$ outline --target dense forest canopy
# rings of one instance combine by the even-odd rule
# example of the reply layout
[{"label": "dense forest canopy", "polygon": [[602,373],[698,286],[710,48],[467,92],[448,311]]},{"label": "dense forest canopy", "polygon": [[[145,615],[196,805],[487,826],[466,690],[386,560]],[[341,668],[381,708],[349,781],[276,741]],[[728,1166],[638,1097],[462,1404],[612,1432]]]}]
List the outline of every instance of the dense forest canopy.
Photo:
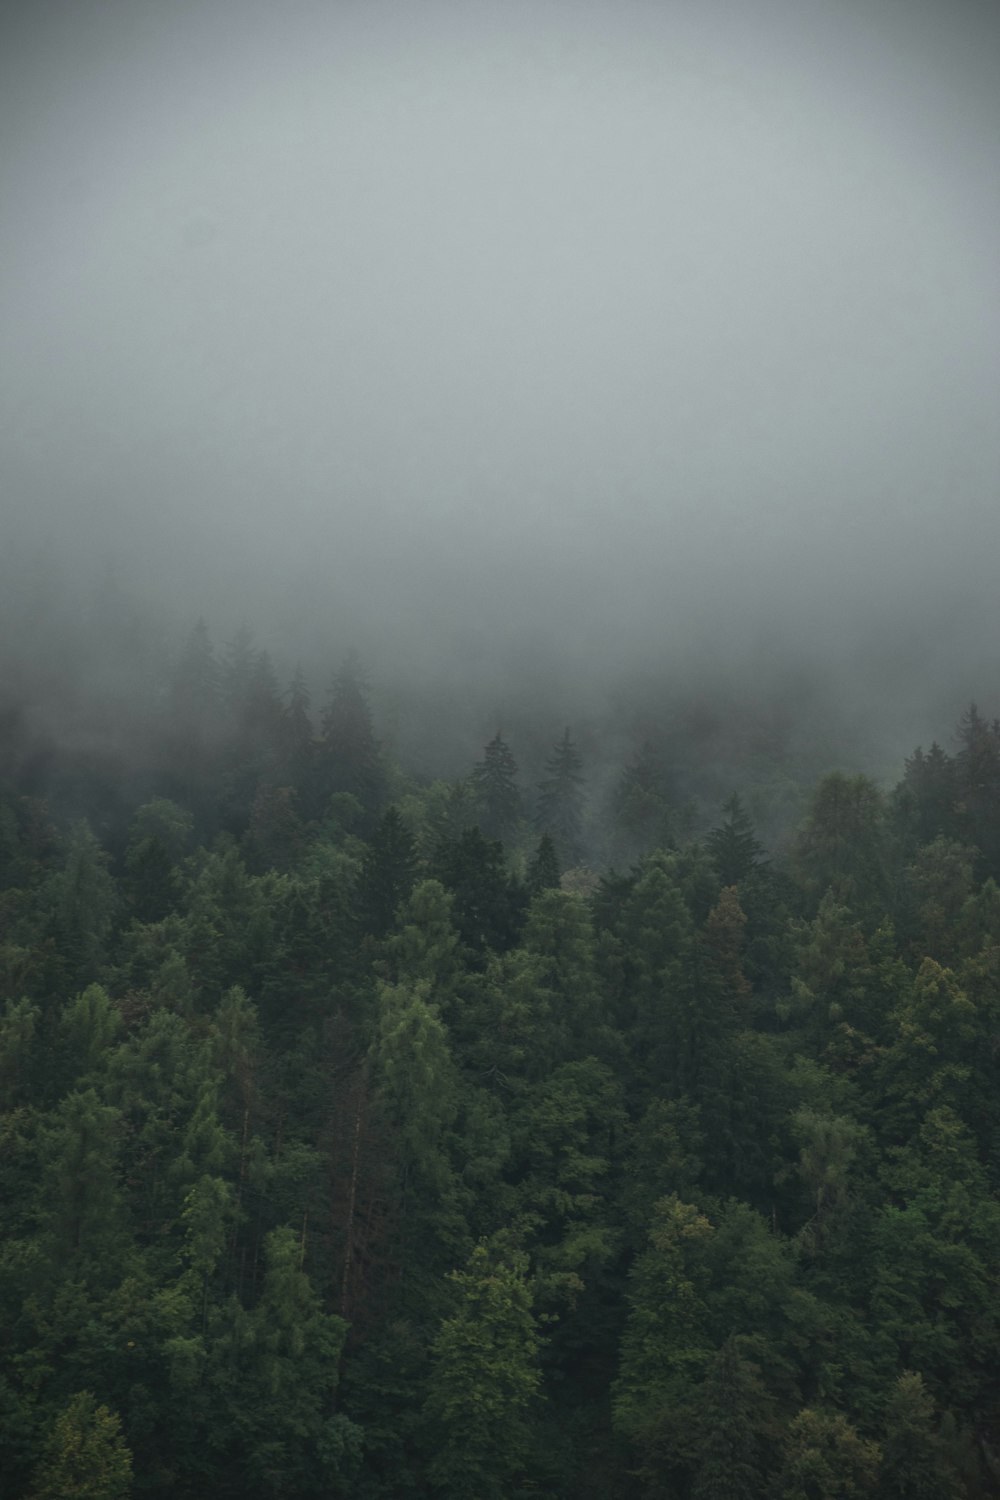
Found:
[{"label": "dense forest canopy", "polygon": [[460,777],[417,776],[386,749],[363,662],[344,656],[315,704],[300,673],[284,682],[248,630],[217,649],[203,620],[173,654],[150,647],[142,694],[108,695],[96,657],[53,720],[52,682],[9,686],[0,747],[0,1173],[2,1177],[0,1463],[10,1500],[44,1497],[487,1497],[974,1497],[1000,1494],[1000,1105],[1000,726],[971,706],[943,743],[913,750],[894,786],[849,767],[813,778],[775,742],[749,757],[707,765],[697,712],[662,737],[640,725],[616,774],[587,762],[598,742],[558,723],[534,725],[522,744],[499,724]]},{"label": "dense forest canopy", "polygon": [[973,0],[72,0],[12,0],[0,21],[0,1500],[857,1500],[981,1500],[1000,1495],[1000,750],[996,564],[1000,551],[1000,298],[1000,8]]}]

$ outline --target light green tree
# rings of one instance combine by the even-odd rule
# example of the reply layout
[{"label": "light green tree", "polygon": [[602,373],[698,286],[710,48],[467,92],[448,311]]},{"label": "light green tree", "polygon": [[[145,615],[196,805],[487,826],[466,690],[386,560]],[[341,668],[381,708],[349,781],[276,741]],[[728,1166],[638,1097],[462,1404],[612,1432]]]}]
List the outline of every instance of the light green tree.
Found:
[{"label": "light green tree", "polygon": [[127,1500],[132,1492],[132,1456],[123,1436],[120,1416],[98,1401],[90,1391],[76,1394],[65,1410],[57,1419],[36,1471],[30,1500]]}]

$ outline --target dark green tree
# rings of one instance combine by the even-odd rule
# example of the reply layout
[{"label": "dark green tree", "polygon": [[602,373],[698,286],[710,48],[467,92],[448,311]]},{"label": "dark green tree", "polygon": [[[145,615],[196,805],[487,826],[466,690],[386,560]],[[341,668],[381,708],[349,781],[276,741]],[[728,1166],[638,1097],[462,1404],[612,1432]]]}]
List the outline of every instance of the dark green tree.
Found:
[{"label": "dark green tree", "polygon": [[444,1320],[434,1341],[425,1410],[433,1443],[427,1471],[436,1489],[451,1500],[503,1500],[514,1492],[529,1450],[529,1413],[540,1386],[538,1359],[541,1343],[533,1312],[525,1258],[515,1253],[501,1253],[482,1243],[474,1249],[465,1269],[449,1274],[454,1308]]},{"label": "dark green tree", "polygon": [[980,874],[1000,878],[1000,721],[986,722],[974,702],[963,717],[958,731],[959,749],[954,760],[957,814],[962,837],[980,850]]},{"label": "dark green tree", "polygon": [[802,884],[816,904],[831,886],[837,899],[859,916],[873,922],[881,917],[887,906],[887,836],[884,799],[875,784],[863,775],[849,777],[836,771],[821,779],[814,791],[808,816],[799,832],[793,850],[793,862]]},{"label": "dark green tree", "polygon": [[526,881],[529,893],[535,895],[545,889],[558,888],[560,881],[560,865],[553,840],[548,833],[544,833],[540,840],[535,854],[528,868]]},{"label": "dark green tree", "polygon": [[919,1372],[904,1371],[892,1388],[884,1415],[882,1480],[879,1494],[882,1500],[960,1500],[965,1491],[950,1461],[948,1450],[939,1433],[933,1401]]},{"label": "dark green tree", "polygon": [[417,867],[415,840],[396,807],[392,805],[382,816],[370,840],[362,862],[358,883],[358,905],[364,930],[379,938],[384,937],[394,925],[397,911],[412,889]]},{"label": "dark green tree", "polygon": [[741,1355],[737,1341],[730,1337],[714,1357],[702,1388],[699,1421],[702,1436],[691,1500],[757,1500],[763,1493],[764,1464],[763,1430],[773,1416],[771,1401],[761,1382],[759,1370]]},{"label": "dark green tree", "polygon": [[707,833],[705,843],[719,880],[723,886],[734,886],[752,876],[764,863],[765,850],[756,837],[753,824],[737,792],[733,794],[723,806],[724,822]]},{"label": "dark green tree", "polygon": [[522,929],[527,900],[527,891],[508,873],[502,844],[487,839],[474,827],[453,840],[444,841],[436,851],[429,873],[443,884],[453,897],[453,920],[463,944],[472,955],[481,957],[488,948],[501,953],[515,944]]}]

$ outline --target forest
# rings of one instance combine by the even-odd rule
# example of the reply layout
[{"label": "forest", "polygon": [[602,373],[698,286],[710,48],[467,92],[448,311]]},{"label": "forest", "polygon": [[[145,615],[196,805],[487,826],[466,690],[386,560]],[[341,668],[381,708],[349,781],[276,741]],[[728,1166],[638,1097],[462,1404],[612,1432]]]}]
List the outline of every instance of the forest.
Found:
[{"label": "forest", "polygon": [[0,1483],[3,1500],[320,1500],[510,1500],[537,1495],[577,1500],[980,1500],[1000,1494],[1000,725],[972,707],[886,784],[853,767],[799,770],[797,798],[761,798],[778,773],[779,746],[757,745],[753,778],[735,752],[714,770],[654,725],[611,770],[595,765],[573,724],[536,725],[541,754],[496,723],[462,776],[417,774],[385,743],[363,668],[348,655],[315,706],[302,673],[287,686],[245,629],[217,651],[201,621],[169,664],[151,659],[121,692],[95,668],[84,683],[10,672],[0,722]]}]

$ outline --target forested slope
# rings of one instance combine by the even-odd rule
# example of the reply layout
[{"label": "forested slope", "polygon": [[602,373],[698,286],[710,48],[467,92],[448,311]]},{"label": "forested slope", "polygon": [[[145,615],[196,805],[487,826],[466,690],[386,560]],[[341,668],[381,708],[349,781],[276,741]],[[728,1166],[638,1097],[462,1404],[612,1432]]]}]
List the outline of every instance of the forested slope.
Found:
[{"label": "forested slope", "polygon": [[283,694],[268,659],[243,635],[218,659],[202,627],[139,731],[124,714],[95,755],[78,744],[31,753],[30,704],[6,717],[0,819],[0,1345],[0,1473],[5,1497],[412,1497],[777,1497],[980,1497],[1000,1494],[1000,1094],[1000,729],[969,710],[949,752],[917,750],[891,793],[859,774],[829,773],[810,789],[804,818],[779,849],[765,850],[740,796],[701,813],[675,793],[656,744],[641,746],[598,806],[573,732],[555,725],[543,774],[528,784],[501,728],[464,780],[418,785],[380,747],[361,672],[348,660],[315,715],[301,677]]}]

